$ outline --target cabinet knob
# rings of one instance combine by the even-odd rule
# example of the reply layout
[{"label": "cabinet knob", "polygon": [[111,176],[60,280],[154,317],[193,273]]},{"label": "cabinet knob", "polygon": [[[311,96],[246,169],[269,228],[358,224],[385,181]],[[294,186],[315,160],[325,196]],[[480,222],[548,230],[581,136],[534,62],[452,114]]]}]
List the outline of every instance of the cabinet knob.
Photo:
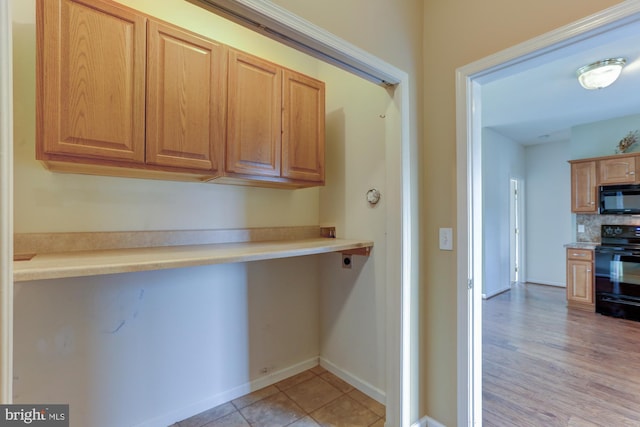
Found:
[{"label": "cabinet knob", "polygon": [[635,173],[636,172],[632,171],[627,174],[629,175],[635,175]]}]

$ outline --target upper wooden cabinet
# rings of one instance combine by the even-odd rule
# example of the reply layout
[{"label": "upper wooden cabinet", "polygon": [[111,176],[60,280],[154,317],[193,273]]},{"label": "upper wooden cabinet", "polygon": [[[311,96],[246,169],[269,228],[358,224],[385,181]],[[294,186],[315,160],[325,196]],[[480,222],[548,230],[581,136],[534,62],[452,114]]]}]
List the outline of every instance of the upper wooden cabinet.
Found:
[{"label": "upper wooden cabinet", "polygon": [[571,186],[572,212],[579,213],[595,213],[599,210],[596,202],[597,194],[596,171],[596,161],[583,161],[571,163]]},{"label": "upper wooden cabinet", "polygon": [[145,77],[146,18],[110,3],[85,0],[39,0],[37,4],[38,57],[37,88],[38,97],[37,118],[37,131],[39,138],[37,153],[38,159],[46,159],[55,154],[140,163],[144,162]]},{"label": "upper wooden cabinet", "polygon": [[636,173],[636,156],[621,156],[615,158],[603,159],[598,162],[599,170],[599,185],[628,184],[637,183],[638,181]]},{"label": "upper wooden cabinet", "polygon": [[281,115],[282,93],[282,72],[281,68],[269,62],[236,50],[230,49],[229,53],[228,98],[228,133],[226,149],[226,172],[258,176],[280,176],[281,156]]},{"label": "upper wooden cabinet", "polygon": [[150,164],[210,171],[214,174],[220,173],[225,135],[225,114],[224,101],[226,97],[226,46],[204,39],[180,29],[150,20],[148,25],[147,74],[146,161]]},{"label": "upper wooden cabinet", "polygon": [[640,183],[636,173],[636,164],[639,164],[640,152],[622,154],[569,161],[571,165],[571,181],[572,213],[598,213],[598,187],[604,185],[631,184]]},{"label": "upper wooden cabinet", "polygon": [[161,21],[110,0],[37,0],[37,158],[53,171],[166,179],[208,181],[223,178],[232,183],[296,188],[324,185],[324,83],[251,55],[235,50],[200,35]]},{"label": "upper wooden cabinet", "polygon": [[286,69],[283,76],[283,93],[282,176],[294,179],[324,183],[325,121],[325,88],[324,83]]},{"label": "upper wooden cabinet", "polygon": [[226,155],[226,171],[228,176],[252,179],[264,182],[269,181],[283,185],[319,185],[324,183],[325,125],[325,87],[323,82],[281,67],[251,55],[230,49],[229,55],[228,98],[228,117]]}]

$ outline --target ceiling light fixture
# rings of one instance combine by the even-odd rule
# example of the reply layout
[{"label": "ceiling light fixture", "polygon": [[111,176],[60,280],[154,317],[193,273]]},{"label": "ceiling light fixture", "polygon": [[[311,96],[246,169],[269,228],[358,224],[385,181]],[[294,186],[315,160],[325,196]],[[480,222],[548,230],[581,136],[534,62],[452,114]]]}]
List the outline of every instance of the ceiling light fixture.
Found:
[{"label": "ceiling light fixture", "polygon": [[610,58],[586,65],[578,69],[576,73],[581,86],[586,89],[591,90],[604,88],[612,84],[618,78],[621,73],[622,69],[626,63],[626,59],[622,58]]}]

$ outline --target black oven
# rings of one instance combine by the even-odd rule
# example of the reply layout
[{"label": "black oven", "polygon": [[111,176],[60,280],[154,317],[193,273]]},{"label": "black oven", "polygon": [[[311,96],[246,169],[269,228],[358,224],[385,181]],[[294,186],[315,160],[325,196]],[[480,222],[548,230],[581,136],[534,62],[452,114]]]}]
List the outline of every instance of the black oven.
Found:
[{"label": "black oven", "polygon": [[602,244],[595,249],[595,302],[596,312],[606,315],[640,321],[640,227],[624,225],[602,225]]}]

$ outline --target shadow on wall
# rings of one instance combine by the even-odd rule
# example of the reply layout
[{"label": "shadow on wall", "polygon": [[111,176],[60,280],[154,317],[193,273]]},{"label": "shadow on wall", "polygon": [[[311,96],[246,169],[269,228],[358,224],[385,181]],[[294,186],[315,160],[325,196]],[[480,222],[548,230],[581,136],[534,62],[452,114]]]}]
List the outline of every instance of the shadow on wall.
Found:
[{"label": "shadow on wall", "polygon": [[326,115],[325,124],[325,147],[326,169],[325,173],[326,177],[325,186],[320,189],[320,217],[323,225],[331,225],[335,226],[339,237],[344,237],[345,223],[341,219],[345,210],[346,187],[345,183],[347,178],[346,168],[345,125],[345,111],[341,108],[330,112]]}]

